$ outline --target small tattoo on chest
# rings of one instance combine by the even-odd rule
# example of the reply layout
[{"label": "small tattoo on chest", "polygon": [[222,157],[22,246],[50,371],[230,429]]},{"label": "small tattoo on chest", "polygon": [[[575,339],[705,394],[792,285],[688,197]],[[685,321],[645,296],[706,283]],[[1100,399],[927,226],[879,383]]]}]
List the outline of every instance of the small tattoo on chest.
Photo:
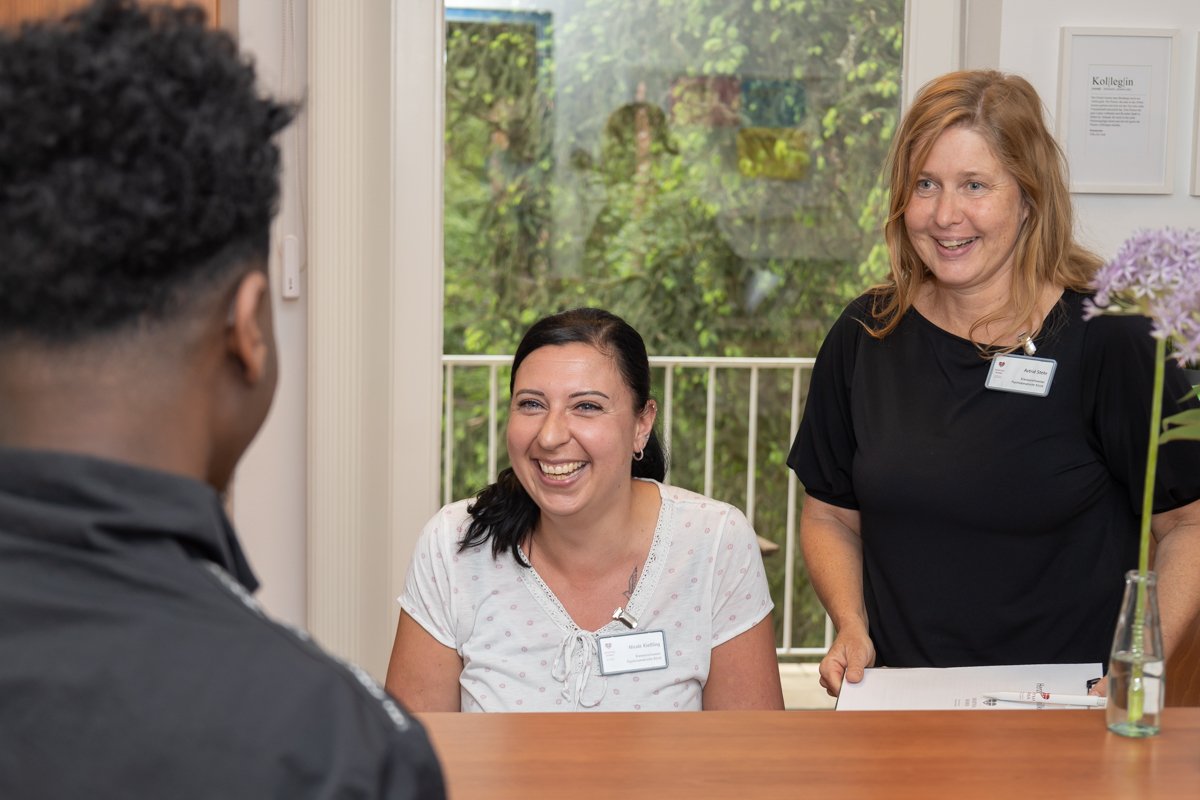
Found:
[{"label": "small tattoo on chest", "polygon": [[630,598],[635,589],[638,575],[638,568],[634,567],[628,581],[628,589],[622,594],[628,599]]}]

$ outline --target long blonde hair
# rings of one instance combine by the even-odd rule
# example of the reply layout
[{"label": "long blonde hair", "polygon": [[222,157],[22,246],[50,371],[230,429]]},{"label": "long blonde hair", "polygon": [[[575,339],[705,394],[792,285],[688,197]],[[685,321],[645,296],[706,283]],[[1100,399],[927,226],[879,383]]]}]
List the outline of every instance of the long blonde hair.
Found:
[{"label": "long blonde hair", "polygon": [[982,135],[996,160],[1015,178],[1029,213],[1019,231],[1014,251],[1013,280],[1009,305],[973,322],[970,333],[998,319],[1028,320],[1034,318],[1041,288],[1047,284],[1084,291],[1103,260],[1074,241],[1072,205],[1066,178],[1067,169],[1064,154],[1044,123],[1041,101],[1033,87],[1023,78],[991,70],[949,72],[925,85],[904,117],[890,148],[887,165],[890,182],[889,214],[884,229],[890,260],[890,280],[872,289],[874,326],[866,326],[873,337],[882,338],[891,333],[912,305],[920,287],[930,274],[909,238],[904,218],[918,175],[939,136],[949,128],[963,127]]}]

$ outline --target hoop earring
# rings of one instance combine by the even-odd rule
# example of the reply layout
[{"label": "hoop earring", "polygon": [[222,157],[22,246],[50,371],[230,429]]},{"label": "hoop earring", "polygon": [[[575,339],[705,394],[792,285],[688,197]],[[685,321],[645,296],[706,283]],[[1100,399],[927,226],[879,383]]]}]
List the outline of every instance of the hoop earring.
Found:
[{"label": "hoop earring", "polygon": [[634,454],[633,459],[635,462],[639,462],[643,460],[644,454],[644,448],[638,451]]}]

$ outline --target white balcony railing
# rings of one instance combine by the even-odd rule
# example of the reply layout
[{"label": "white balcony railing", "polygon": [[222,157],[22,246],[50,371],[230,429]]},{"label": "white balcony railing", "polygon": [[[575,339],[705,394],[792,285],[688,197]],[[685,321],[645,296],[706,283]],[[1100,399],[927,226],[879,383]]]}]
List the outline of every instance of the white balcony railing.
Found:
[{"label": "white balcony railing", "polygon": [[[655,356],[649,359],[656,375],[656,396],[661,404],[658,429],[668,452],[673,452],[671,437],[675,427],[677,378],[694,371],[706,372],[702,485],[685,487],[714,497],[714,466],[716,461],[718,420],[728,421],[728,413],[718,407],[718,373],[747,373],[748,393],[745,404],[745,499],[743,510],[753,526],[759,498],[757,476],[760,467],[758,449],[759,421],[763,414],[788,416],[789,444],[798,428],[804,397],[804,377],[813,366],[813,358],[720,358]],[[465,443],[456,440],[456,430],[466,427],[465,437],[486,437],[483,458],[487,482],[495,481],[500,459],[500,420],[508,400],[501,401],[501,373],[507,382],[511,355],[446,355],[442,357],[444,373],[442,495],[444,504],[460,498],[454,497],[455,457]],[[834,634],[829,618],[825,618],[823,646],[798,646],[793,643],[793,616],[799,579],[807,586],[806,578],[796,575],[796,531],[800,486],[794,475],[781,464],[777,467],[787,471],[783,536],[767,537],[779,543],[784,561],[781,597],[775,597],[777,615],[782,610],[782,635],[776,651],[782,656],[818,657],[826,653]],[[456,393],[456,377],[465,370],[486,371],[486,400],[482,417],[476,414],[468,427],[454,417],[460,398]],[[785,409],[777,398],[770,407],[760,408],[761,374],[766,371],[790,371],[790,391]],[[769,498],[769,502],[780,502],[779,498]]]}]

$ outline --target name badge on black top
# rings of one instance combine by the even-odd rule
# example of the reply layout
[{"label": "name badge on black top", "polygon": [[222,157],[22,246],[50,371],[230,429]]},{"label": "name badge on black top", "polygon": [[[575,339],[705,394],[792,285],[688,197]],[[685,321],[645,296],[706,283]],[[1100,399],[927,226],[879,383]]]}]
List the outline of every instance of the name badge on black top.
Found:
[{"label": "name badge on black top", "polygon": [[1041,358],[1009,354],[994,356],[984,386],[989,389],[1045,397],[1049,393],[1057,363],[1054,359]]}]

